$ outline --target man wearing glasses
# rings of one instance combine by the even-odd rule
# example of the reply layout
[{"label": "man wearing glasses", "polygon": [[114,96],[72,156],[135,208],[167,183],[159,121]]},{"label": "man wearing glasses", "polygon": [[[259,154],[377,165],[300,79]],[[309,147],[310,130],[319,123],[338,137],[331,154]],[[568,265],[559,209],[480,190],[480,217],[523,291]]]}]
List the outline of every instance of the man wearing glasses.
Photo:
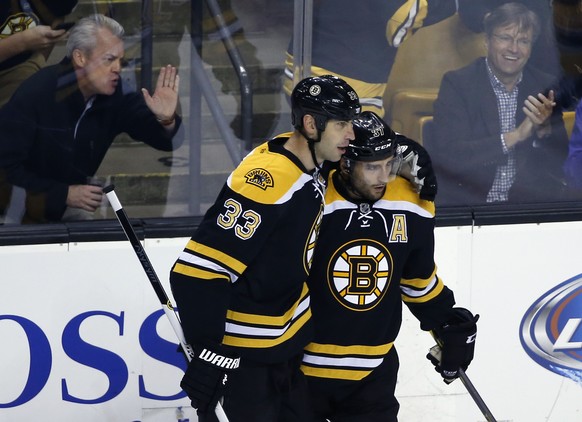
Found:
[{"label": "man wearing glasses", "polygon": [[534,202],[560,199],[563,192],[561,165],[566,157],[568,142],[566,132],[559,108],[555,107],[554,92],[548,89],[553,83],[553,77],[528,64],[534,43],[540,32],[540,21],[536,14],[520,3],[505,3],[488,14],[484,19],[486,55],[465,67],[445,74],[434,107],[434,151],[430,151],[437,166],[437,176],[441,185],[441,201],[459,205],[482,203]]}]

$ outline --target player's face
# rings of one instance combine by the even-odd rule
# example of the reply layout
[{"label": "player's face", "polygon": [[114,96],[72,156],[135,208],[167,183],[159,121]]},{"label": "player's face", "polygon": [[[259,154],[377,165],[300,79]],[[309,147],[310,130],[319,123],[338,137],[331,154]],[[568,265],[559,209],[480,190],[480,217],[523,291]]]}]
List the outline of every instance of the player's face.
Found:
[{"label": "player's face", "polygon": [[97,94],[110,95],[114,93],[119,82],[121,69],[121,61],[124,55],[124,50],[123,41],[114,35],[108,29],[100,28],[97,33],[96,46],[93,51],[87,53],[79,52],[82,56],[81,65],[82,69],[80,81],[81,90],[86,98]]},{"label": "player's face", "polygon": [[525,31],[521,30],[517,24],[511,24],[507,26],[495,28],[490,38],[486,39],[488,61],[494,74],[504,83],[508,81],[513,82],[517,78],[529,59],[532,47],[532,37],[533,33],[532,29]]},{"label": "player's face", "polygon": [[328,120],[325,130],[322,132],[321,141],[314,144],[315,152],[318,162],[322,162],[324,160],[335,162],[339,161],[341,157],[345,152],[350,142],[355,137],[351,120],[350,121]]},{"label": "player's face", "polygon": [[358,198],[373,201],[380,199],[384,194],[387,184],[393,177],[393,171],[394,157],[390,157],[386,159],[370,162],[357,161],[353,163],[353,167],[350,174],[351,180],[351,189],[353,194]]}]

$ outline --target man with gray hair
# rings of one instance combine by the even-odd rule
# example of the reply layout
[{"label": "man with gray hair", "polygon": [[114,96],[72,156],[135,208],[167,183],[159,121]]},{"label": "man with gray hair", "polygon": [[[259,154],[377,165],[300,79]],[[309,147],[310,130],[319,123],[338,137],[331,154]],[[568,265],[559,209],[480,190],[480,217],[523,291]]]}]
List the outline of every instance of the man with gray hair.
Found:
[{"label": "man with gray hair", "polygon": [[[170,65],[162,68],[153,95],[143,88],[141,93],[122,93],[120,74],[124,54],[123,28],[118,22],[103,15],[96,14],[82,19],[71,29],[66,46],[66,57],[58,64],[44,68],[23,83],[0,113],[0,182],[25,189],[27,193],[24,223],[47,222],[83,218],[83,213],[93,213],[100,204],[103,194],[100,187],[87,184],[87,179],[95,174],[115,137],[122,132],[159,150],[171,151],[181,144],[172,140],[180,124],[180,119],[176,112],[179,82],[176,68]],[[0,212],[7,206],[0,201]]]}]

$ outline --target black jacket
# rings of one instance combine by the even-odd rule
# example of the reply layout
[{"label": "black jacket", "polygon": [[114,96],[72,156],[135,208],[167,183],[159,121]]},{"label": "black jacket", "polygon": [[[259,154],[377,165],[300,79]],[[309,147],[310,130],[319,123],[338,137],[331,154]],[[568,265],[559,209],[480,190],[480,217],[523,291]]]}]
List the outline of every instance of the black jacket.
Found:
[{"label": "black jacket", "polygon": [[[489,80],[485,58],[480,58],[467,66],[444,75],[434,107],[433,145],[427,147],[433,158],[440,187],[438,200],[457,205],[484,203],[492,185],[497,167],[507,161],[500,140],[501,130],[496,97]],[[552,136],[539,140],[535,136],[516,145],[517,175],[509,194],[510,202],[534,202],[559,199],[560,189],[563,177],[561,167],[567,155],[568,139],[560,109],[555,109],[551,118]],[[546,91],[553,82],[553,77],[526,65],[519,87],[516,116],[516,127],[525,119],[522,109],[527,96]]]},{"label": "black jacket", "polygon": [[146,105],[141,93],[123,94],[120,84],[112,96],[97,95],[91,107],[87,109],[69,59],[64,59],[61,63],[42,69],[22,84],[9,102],[0,111],[0,171],[10,184],[22,187],[30,193],[43,195],[45,205],[44,214],[47,221],[59,221],[64,211],[69,185],[86,183],[86,178],[95,174],[115,137],[119,134],[125,132],[135,139],[146,143],[159,150],[170,151],[178,147],[182,140],[173,142],[172,139],[179,126],[179,119],[173,132],[166,131]]}]

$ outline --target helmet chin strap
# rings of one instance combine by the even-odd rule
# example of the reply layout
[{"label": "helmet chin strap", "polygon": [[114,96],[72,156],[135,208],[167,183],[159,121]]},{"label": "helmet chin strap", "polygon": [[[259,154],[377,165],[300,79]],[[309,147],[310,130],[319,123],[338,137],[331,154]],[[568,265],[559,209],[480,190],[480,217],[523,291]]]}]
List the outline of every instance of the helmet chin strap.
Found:
[{"label": "helmet chin strap", "polygon": [[303,128],[300,128],[300,133],[307,139],[310,152],[315,166],[318,171],[321,171],[321,168],[318,163],[317,160],[314,146],[316,142],[320,142],[321,140],[321,131],[317,130],[317,139],[310,138],[305,132]]}]

